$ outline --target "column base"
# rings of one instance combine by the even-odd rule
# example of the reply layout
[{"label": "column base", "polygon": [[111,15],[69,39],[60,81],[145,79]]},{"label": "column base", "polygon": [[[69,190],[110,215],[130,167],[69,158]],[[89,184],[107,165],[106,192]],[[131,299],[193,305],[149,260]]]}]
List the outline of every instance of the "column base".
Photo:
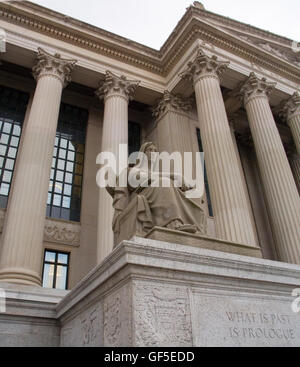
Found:
[{"label": "column base", "polygon": [[3,282],[18,284],[28,285],[41,287],[41,278],[37,273],[29,271],[25,269],[13,268],[7,268],[0,271],[0,281]]}]

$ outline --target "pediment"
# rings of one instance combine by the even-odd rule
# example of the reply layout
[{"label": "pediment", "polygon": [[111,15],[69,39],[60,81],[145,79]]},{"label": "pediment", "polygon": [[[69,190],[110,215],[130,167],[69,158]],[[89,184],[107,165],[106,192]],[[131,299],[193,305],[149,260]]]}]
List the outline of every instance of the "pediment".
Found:
[{"label": "pediment", "polygon": [[272,56],[293,64],[295,66],[300,68],[300,44],[296,42],[260,29],[250,26],[231,19],[227,18],[205,11],[201,11],[201,16],[197,15],[202,21],[209,24],[217,29],[227,33],[244,43],[247,43]]}]

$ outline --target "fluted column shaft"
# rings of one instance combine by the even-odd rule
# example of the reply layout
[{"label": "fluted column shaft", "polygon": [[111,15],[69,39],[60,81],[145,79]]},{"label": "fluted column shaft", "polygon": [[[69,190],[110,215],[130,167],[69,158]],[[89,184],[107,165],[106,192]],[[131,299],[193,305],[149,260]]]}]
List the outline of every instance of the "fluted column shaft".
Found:
[{"label": "fluted column shaft", "polygon": [[[102,134],[102,143],[101,148],[102,152],[110,152],[114,154],[117,160],[117,169],[118,165],[119,148],[120,144],[128,144],[128,104],[134,93],[138,83],[134,81],[128,81],[124,76],[119,77],[108,71],[104,82],[96,93],[100,99],[104,99],[104,114]],[[99,264],[112,251],[114,244],[114,235],[112,229],[113,216],[114,212],[113,205],[113,200],[105,188],[100,188],[99,196],[98,215],[97,246],[97,260]]]},{"label": "fluted column shaft", "polygon": [[10,197],[4,226],[0,262],[0,280],[10,282],[35,285],[41,285],[41,271],[43,255],[43,235],[46,212],[46,207],[54,143],[63,86],[66,81],[66,74],[70,73],[74,63],[61,59],[59,55],[51,56],[39,49],[38,63],[34,70],[37,84],[29,117],[22,136],[22,142],[18,156],[17,168],[14,179],[13,191]]},{"label": "fluted column shaft", "polygon": [[[153,110],[153,116],[156,121],[157,127],[157,138],[158,148],[160,152],[167,152],[170,154],[177,152],[181,153],[182,160],[182,164],[178,173],[184,174],[186,178],[188,174],[194,178],[196,177],[196,155],[199,151],[195,125],[190,120],[190,113],[193,107],[193,100],[190,98],[184,98],[179,95],[174,95],[167,91],[165,91],[163,97],[158,102],[156,106]],[[192,152],[193,161],[191,165],[192,172],[188,172],[184,170],[184,154],[188,152]],[[208,207],[205,191],[203,197],[194,198],[195,202],[202,206],[208,217]]]},{"label": "fluted column shaft", "polygon": [[299,244],[300,234],[300,200],[295,183],[284,148],[269,104],[268,95],[274,86],[272,83],[267,83],[265,79],[260,80],[252,73],[242,88],[242,94],[252,134],[261,175],[267,205],[273,232],[279,256],[281,260],[286,262],[300,264],[300,248]]},{"label": "fluted column shaft", "polygon": [[293,137],[296,147],[298,155],[300,155],[300,110],[298,114],[293,116],[289,121],[289,124]]},{"label": "fluted column shaft", "polygon": [[256,238],[249,210],[236,154],[231,135],[229,124],[221,91],[219,77],[227,67],[228,63],[219,62],[216,57],[209,58],[200,50],[194,62],[190,63],[187,70],[182,76],[192,78],[194,83],[200,128],[204,151],[208,178],[211,191],[211,196],[216,228],[216,234],[219,238],[256,247]]},{"label": "fluted column shaft", "polygon": [[281,114],[285,119],[291,130],[296,147],[296,149],[299,156],[300,154],[300,97],[299,93],[296,92],[291,98],[286,101],[281,112]]},{"label": "fluted column shaft", "polygon": [[300,156],[299,154],[295,154],[294,156],[290,158],[290,163],[291,167],[298,190],[299,196],[300,194]]}]

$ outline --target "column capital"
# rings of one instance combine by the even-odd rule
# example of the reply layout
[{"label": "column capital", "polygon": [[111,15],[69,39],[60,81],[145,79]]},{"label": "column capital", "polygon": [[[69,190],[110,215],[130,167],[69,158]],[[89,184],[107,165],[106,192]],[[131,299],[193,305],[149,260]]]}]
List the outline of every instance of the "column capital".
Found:
[{"label": "column capital", "polygon": [[214,55],[211,57],[205,54],[200,47],[197,52],[196,58],[192,61],[188,63],[186,70],[179,75],[182,79],[187,79],[196,83],[199,79],[207,77],[214,77],[219,79],[223,73],[227,69],[230,62],[223,61],[219,61],[217,57]]},{"label": "column capital", "polygon": [[266,78],[259,79],[252,71],[249,76],[247,80],[241,86],[240,93],[240,97],[245,106],[251,99],[259,97],[262,98],[269,98],[269,96],[273,90],[276,85],[276,83],[271,82],[267,82]]},{"label": "column capital", "polygon": [[161,118],[165,113],[171,111],[180,113],[184,113],[186,114],[191,111],[193,102],[191,98],[184,98],[180,95],[175,95],[171,93],[168,91],[164,91],[164,93],[161,99],[160,99],[156,102],[156,106],[153,108],[152,113],[153,117],[157,120]]},{"label": "column capital", "polygon": [[104,81],[100,83],[99,89],[95,93],[99,98],[100,100],[104,99],[105,100],[113,96],[119,96],[125,98],[127,102],[133,99],[136,89],[141,81],[129,80],[123,75],[120,77],[107,70]]},{"label": "column capital", "polygon": [[71,80],[71,73],[74,68],[77,61],[75,60],[63,59],[60,54],[56,53],[55,55],[51,55],[41,48],[38,48],[38,52],[37,56],[36,63],[33,68],[33,75],[37,82],[42,76],[51,76],[58,79],[62,84],[65,88]]},{"label": "column capital", "polygon": [[289,120],[297,115],[300,115],[300,94],[297,92],[295,92],[289,99],[283,102],[282,107],[279,113],[281,117],[283,117],[287,122],[289,125]]}]

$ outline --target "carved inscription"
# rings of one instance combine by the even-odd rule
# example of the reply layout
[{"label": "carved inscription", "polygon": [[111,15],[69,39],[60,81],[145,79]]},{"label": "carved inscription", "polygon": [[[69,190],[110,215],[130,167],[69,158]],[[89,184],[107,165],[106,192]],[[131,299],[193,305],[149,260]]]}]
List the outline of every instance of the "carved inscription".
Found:
[{"label": "carved inscription", "polygon": [[274,298],[256,296],[255,294],[248,295],[235,293],[223,295],[213,294],[209,294],[208,291],[192,290],[190,292],[192,326],[193,334],[193,346],[200,347],[214,346],[221,347],[292,347],[300,346],[300,319],[299,314],[293,313],[291,307],[292,301],[289,297],[283,298]]},{"label": "carved inscription", "polygon": [[229,329],[229,336],[232,338],[259,339],[263,338],[270,339],[279,339],[294,340],[296,331],[293,327],[291,316],[282,314],[252,313],[238,312],[226,311],[226,317],[232,326]]}]

